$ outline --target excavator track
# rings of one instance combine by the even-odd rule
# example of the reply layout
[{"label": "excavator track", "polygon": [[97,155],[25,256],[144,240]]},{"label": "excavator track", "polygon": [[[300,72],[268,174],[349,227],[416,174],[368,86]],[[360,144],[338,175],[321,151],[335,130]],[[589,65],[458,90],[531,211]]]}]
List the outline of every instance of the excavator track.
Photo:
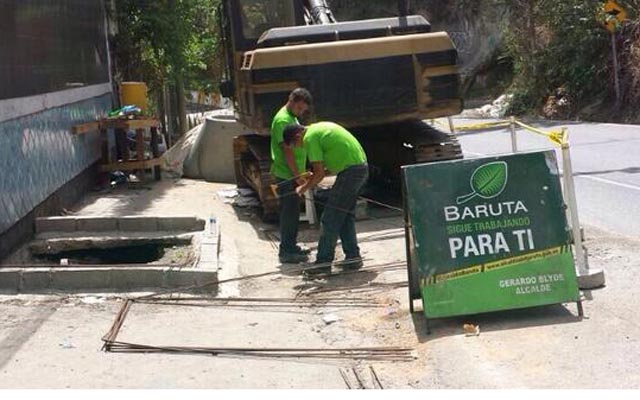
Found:
[{"label": "excavator track", "polygon": [[397,190],[400,186],[401,176],[401,166],[415,164],[458,159],[463,158],[461,147],[455,135],[441,131],[420,120],[410,120],[401,122],[377,126],[351,129],[358,138],[366,152],[371,170],[370,180],[388,185]]},{"label": "excavator track", "polygon": [[264,221],[276,221],[278,217],[278,201],[276,193],[272,189],[272,185],[276,183],[275,179],[270,172],[271,161],[270,154],[270,137],[258,135],[242,135],[234,138],[233,146],[234,156],[234,165],[236,180],[238,187],[249,187],[258,193],[262,208],[262,212],[261,216]]},{"label": "excavator track", "polygon": [[[399,194],[402,165],[459,159],[463,157],[460,145],[456,137],[449,133],[440,131],[420,120],[413,120],[371,127],[353,128],[349,130],[355,134],[365,150],[370,168],[370,182],[375,185],[384,185]],[[236,178],[239,187],[250,187],[258,193],[262,206],[262,219],[266,221],[276,221],[278,216],[278,199],[271,187],[276,182],[270,172],[270,156],[269,137],[257,135],[245,135],[234,138],[234,158]]]}]

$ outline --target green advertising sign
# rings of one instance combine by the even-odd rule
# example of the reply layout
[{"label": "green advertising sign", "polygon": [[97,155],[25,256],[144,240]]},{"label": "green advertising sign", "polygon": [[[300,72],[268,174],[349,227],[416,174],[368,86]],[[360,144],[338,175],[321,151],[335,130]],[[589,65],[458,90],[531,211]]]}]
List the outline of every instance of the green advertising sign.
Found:
[{"label": "green advertising sign", "polygon": [[460,160],[403,167],[403,177],[407,242],[407,251],[412,299],[421,297],[425,314],[428,318],[452,316],[559,303],[579,300],[579,296],[555,153],[550,151],[478,159]]}]

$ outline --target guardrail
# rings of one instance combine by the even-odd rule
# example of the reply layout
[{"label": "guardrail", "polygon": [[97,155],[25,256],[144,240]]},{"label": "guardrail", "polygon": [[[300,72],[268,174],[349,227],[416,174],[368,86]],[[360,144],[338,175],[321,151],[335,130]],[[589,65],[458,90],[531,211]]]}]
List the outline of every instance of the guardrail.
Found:
[{"label": "guardrail", "polygon": [[[519,121],[515,117],[511,117],[507,120],[503,120],[455,126],[452,118],[448,116],[448,121],[450,132],[455,134],[461,131],[479,131],[502,127],[509,128],[513,154],[519,152],[517,137],[518,129],[546,137],[553,143],[561,149],[563,171],[562,176],[564,197],[567,205],[567,214],[571,229],[578,274],[578,284],[581,289],[591,289],[605,285],[604,271],[598,270],[592,270],[589,266],[587,249],[584,245],[584,239],[579,220],[573,175],[568,129],[564,126],[559,130],[545,131]],[[443,124],[432,120],[433,123]]]}]

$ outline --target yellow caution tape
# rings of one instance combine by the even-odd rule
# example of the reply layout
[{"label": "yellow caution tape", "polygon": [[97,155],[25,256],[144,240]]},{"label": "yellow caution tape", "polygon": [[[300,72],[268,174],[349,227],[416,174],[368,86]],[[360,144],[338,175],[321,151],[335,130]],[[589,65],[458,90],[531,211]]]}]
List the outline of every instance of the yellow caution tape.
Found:
[{"label": "yellow caution tape", "polygon": [[455,126],[456,131],[457,130],[463,131],[480,130],[496,127],[509,126],[510,122],[508,121],[498,121],[494,122],[489,122],[473,124],[457,126]]},{"label": "yellow caution tape", "polygon": [[[551,131],[547,132],[514,119],[513,122],[519,127],[529,131],[546,137],[555,144],[562,146],[568,142],[568,133],[565,128],[560,131]],[[455,126],[455,131],[468,131],[483,130],[496,127],[505,127],[510,125],[512,121],[506,120],[499,121],[487,122],[472,124]],[[430,120],[434,123],[447,128],[447,125],[438,120]]]},{"label": "yellow caution tape", "polygon": [[[473,124],[463,125],[454,126],[456,131],[463,131],[482,130],[494,127],[507,126],[511,123],[508,121],[495,121],[491,122],[486,122]],[[431,120],[436,124],[448,128],[448,124],[444,124],[444,123],[438,120]]]},{"label": "yellow caution tape", "polygon": [[565,137],[565,132],[563,131],[552,131],[551,133],[550,131],[548,136],[551,141],[559,145],[563,145]]},{"label": "yellow caution tape", "polygon": [[556,144],[561,145],[565,142],[566,138],[565,137],[565,130],[559,131],[554,131],[546,132],[542,130],[523,123],[516,120],[515,124],[531,132],[539,134],[546,137]]}]

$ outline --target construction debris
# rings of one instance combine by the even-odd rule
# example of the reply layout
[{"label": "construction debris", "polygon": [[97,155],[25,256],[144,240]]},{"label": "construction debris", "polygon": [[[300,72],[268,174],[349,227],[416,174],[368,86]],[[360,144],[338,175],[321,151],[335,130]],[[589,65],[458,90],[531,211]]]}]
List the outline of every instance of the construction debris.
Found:
[{"label": "construction debris", "polygon": [[465,331],[465,336],[479,336],[480,332],[480,327],[472,324],[464,324],[463,327],[464,333]]}]

